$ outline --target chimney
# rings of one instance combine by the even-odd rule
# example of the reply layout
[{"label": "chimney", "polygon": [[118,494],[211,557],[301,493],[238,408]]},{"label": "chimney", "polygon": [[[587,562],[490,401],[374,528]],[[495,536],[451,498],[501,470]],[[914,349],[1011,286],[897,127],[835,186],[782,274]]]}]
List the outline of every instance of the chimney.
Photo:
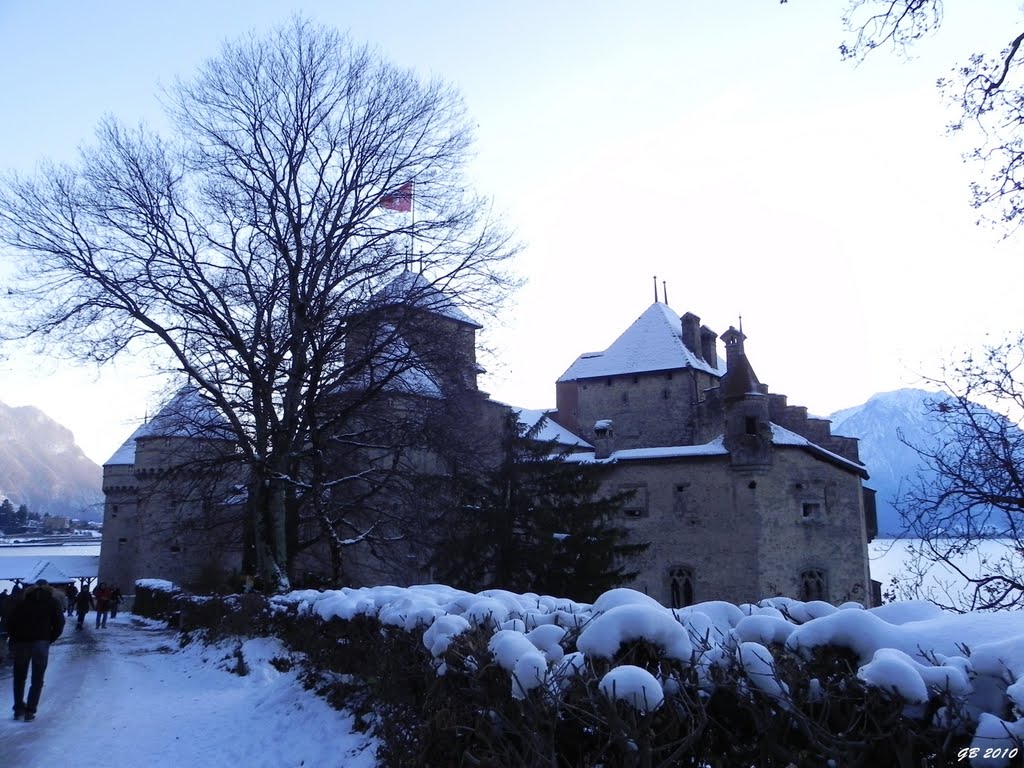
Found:
[{"label": "chimney", "polygon": [[702,358],[701,347],[700,318],[690,312],[686,312],[681,318],[681,337],[684,344],[689,351],[699,358]]},{"label": "chimney", "polygon": [[614,432],[612,419],[600,419],[594,425],[594,433],[595,459],[602,459],[608,458],[614,450]]},{"label": "chimney", "polygon": [[717,334],[705,326],[701,326],[700,330],[701,346],[701,355],[706,362],[713,368],[717,369],[718,365],[717,350]]}]

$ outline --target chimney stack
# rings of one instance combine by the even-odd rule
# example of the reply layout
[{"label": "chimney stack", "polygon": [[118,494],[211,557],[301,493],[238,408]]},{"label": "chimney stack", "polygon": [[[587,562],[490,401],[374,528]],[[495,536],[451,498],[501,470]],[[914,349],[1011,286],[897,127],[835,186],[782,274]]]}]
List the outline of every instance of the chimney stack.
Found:
[{"label": "chimney stack", "polygon": [[701,345],[700,318],[692,313],[688,312],[681,317],[681,337],[684,344],[689,351],[699,358],[702,358]]},{"label": "chimney stack", "polygon": [[702,357],[711,367],[717,369],[718,365],[717,348],[716,342],[718,337],[716,333],[705,326],[701,326],[700,331]]}]

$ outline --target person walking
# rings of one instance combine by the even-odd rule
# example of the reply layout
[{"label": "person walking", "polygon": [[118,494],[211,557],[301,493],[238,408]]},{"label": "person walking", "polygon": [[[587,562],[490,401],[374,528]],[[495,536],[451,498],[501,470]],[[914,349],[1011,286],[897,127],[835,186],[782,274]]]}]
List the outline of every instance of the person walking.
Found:
[{"label": "person walking", "polygon": [[96,628],[106,627],[110,606],[112,591],[104,582],[101,582],[94,593],[96,616]]},{"label": "person walking", "polygon": [[[60,637],[65,625],[65,617],[62,605],[45,579],[39,579],[34,586],[26,589],[13,608],[9,620],[9,631],[13,666],[14,719],[35,720],[48,661],[50,645]],[[31,682],[27,700],[23,696],[31,667]]]},{"label": "person walking", "polygon": [[70,583],[66,586],[65,590],[67,605],[67,616],[71,617],[74,613],[78,590],[73,583]]},{"label": "person walking", "polygon": [[89,589],[88,585],[83,585],[76,599],[75,605],[77,614],[77,629],[82,631],[86,614],[94,607],[95,603]]},{"label": "person walking", "polygon": [[110,606],[110,618],[112,619],[116,618],[119,608],[123,598],[120,588],[116,585],[114,585],[111,595]]},{"label": "person walking", "polygon": [[14,599],[8,593],[6,588],[0,594],[0,664],[4,664],[6,650],[8,645],[7,624],[8,615],[13,605]]}]

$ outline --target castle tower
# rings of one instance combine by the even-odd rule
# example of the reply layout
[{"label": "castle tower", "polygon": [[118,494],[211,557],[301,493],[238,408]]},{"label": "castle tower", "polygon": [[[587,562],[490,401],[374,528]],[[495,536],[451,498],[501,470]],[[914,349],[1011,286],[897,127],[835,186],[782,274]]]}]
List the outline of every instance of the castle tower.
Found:
[{"label": "castle tower", "polygon": [[553,420],[566,429],[588,441],[603,440],[596,432],[595,424],[614,421],[616,450],[693,444],[696,432],[694,414],[706,391],[717,386],[726,369],[718,361],[715,333],[700,324],[700,318],[688,312],[681,317],[664,303],[654,302],[605,351],[581,354],[556,382],[556,409]]},{"label": "castle tower", "polygon": [[729,452],[733,467],[769,467],[772,462],[772,433],[770,421],[769,400],[765,387],[760,383],[747,358],[744,349],[745,334],[731,326],[721,337],[726,347],[727,371],[721,382],[720,388],[724,414],[724,445]]},{"label": "castle tower", "polygon": [[346,366],[365,372],[369,381],[389,380],[387,390],[437,398],[478,391],[477,376],[483,372],[476,359],[476,332],[482,327],[458,308],[452,300],[421,274],[405,271],[373,296],[363,311],[349,317],[349,338],[346,348]]}]

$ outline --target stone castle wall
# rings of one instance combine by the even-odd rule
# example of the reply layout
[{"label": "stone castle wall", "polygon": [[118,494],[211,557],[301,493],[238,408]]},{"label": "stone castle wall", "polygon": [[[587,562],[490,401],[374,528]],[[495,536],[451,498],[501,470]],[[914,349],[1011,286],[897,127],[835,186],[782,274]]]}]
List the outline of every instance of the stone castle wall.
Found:
[{"label": "stone castle wall", "polygon": [[694,412],[706,389],[713,385],[714,379],[707,373],[690,369],[619,376],[559,383],[557,393],[558,405],[556,419],[561,425],[588,441],[594,439],[594,424],[603,419],[612,419],[615,449],[685,445],[696,443]]},{"label": "stone castle wall", "polygon": [[[866,600],[869,585],[860,478],[817,459],[799,448],[773,449],[770,469],[738,470],[732,467],[728,456],[666,461],[621,461],[615,464],[604,487],[611,491],[637,487],[638,492],[622,520],[634,541],[651,543],[631,567],[641,571],[630,585],[670,605],[670,574],[676,568],[687,568],[692,574],[695,601],[718,599],[741,603],[776,595],[799,596],[801,572],[814,568],[826,572],[828,601]],[[819,504],[813,519],[804,518],[805,504]]]}]

